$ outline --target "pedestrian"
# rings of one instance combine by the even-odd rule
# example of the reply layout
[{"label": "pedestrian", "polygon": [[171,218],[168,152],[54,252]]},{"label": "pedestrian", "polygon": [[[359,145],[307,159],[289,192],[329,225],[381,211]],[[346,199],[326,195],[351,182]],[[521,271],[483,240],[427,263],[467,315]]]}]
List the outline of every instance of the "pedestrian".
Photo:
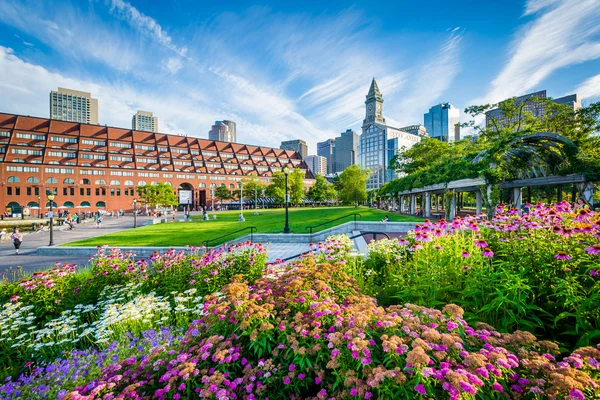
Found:
[{"label": "pedestrian", "polygon": [[100,214],[97,219],[97,226],[99,230],[101,227],[102,221],[102,217]]},{"label": "pedestrian", "polygon": [[23,235],[20,233],[19,228],[14,228],[14,232],[11,236],[15,249],[16,253],[14,254],[18,255],[19,254],[19,250],[23,240]]}]

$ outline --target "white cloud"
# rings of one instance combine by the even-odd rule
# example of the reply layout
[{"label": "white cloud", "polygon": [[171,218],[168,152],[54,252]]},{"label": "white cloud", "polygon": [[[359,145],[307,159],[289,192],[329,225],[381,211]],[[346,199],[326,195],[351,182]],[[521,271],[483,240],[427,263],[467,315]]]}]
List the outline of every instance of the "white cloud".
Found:
[{"label": "white cloud", "polygon": [[526,2],[524,16],[536,13],[548,7],[553,6],[561,0],[530,0]]},{"label": "white cloud", "polygon": [[131,26],[172,50],[183,56],[187,53],[187,47],[179,47],[174,44],[172,39],[156,20],[142,13],[128,2],[121,0],[110,0],[110,13],[128,22]]},{"label": "white cloud", "polygon": [[588,79],[581,84],[575,91],[575,93],[579,94],[583,99],[587,99],[591,98],[600,97],[600,74]]},{"label": "white cloud", "polygon": [[169,57],[166,63],[166,67],[172,74],[176,74],[183,66],[183,60],[179,57]]},{"label": "white cloud", "polygon": [[[461,44],[462,36],[454,29],[441,47],[440,50],[432,55],[430,60],[424,65],[417,65],[410,73],[411,87],[410,92],[402,94],[403,99],[391,106],[392,111],[390,115],[399,121],[401,125],[407,125],[417,123],[422,123],[422,115],[437,101],[441,101],[440,97],[446,92],[459,72],[460,68],[459,56],[461,51]],[[419,117],[417,121],[411,120],[417,116]]]},{"label": "white cloud", "polygon": [[490,91],[482,98],[473,102],[497,102],[510,97],[523,94],[535,87],[557,70],[566,66],[600,58],[600,42],[598,36],[600,32],[600,0],[558,0],[556,1],[529,1],[526,10],[527,14],[543,11],[536,20],[530,23],[517,34],[511,45],[511,52],[508,62],[493,82]]}]

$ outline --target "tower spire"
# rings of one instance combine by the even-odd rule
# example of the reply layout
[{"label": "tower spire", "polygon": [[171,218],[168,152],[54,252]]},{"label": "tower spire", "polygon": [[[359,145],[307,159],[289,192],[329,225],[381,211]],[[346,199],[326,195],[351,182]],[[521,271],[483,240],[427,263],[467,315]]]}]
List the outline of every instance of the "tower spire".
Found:
[{"label": "tower spire", "polygon": [[373,77],[370,88],[368,93],[367,98],[368,99],[372,97],[382,97],[382,96],[376,81],[374,77]]}]

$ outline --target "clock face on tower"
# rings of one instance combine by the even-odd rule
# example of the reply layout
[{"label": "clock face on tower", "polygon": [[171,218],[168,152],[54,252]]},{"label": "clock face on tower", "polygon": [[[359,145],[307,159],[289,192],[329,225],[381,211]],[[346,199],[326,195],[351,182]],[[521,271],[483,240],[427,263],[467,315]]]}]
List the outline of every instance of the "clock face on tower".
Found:
[{"label": "clock face on tower", "polygon": [[372,111],[373,109],[373,105],[372,103],[367,106],[368,111]]}]

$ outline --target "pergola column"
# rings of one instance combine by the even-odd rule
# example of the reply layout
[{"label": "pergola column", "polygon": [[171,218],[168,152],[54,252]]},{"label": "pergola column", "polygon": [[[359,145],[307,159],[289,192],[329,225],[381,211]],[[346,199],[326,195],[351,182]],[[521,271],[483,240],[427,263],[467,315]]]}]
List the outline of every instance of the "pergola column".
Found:
[{"label": "pergola column", "polygon": [[451,195],[450,208],[448,216],[449,219],[452,220],[456,217],[457,196],[457,193],[452,193]]},{"label": "pergola column", "polygon": [[581,195],[581,196],[588,204],[593,205],[594,203],[594,190],[593,183],[591,182],[585,182],[579,185],[579,191]]},{"label": "pergola column", "polygon": [[478,215],[482,213],[482,195],[481,190],[477,190],[475,193],[476,197],[476,214]]},{"label": "pergola column", "polygon": [[426,192],[425,195],[425,203],[424,216],[428,218],[429,217],[431,216],[431,194],[430,192]]},{"label": "pergola column", "polygon": [[410,209],[409,213],[412,215],[414,215],[416,210],[416,198],[415,194],[411,194],[410,197]]},{"label": "pergola column", "polygon": [[518,187],[514,187],[516,188],[513,188],[513,207],[520,211],[521,210],[522,202],[522,188]]}]

